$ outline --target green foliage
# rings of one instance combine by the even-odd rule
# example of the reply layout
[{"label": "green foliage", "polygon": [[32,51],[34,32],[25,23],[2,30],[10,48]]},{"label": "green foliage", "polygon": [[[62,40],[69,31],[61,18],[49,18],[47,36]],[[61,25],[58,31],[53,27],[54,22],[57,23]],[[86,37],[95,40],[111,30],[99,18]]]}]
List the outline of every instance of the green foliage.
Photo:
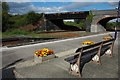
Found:
[{"label": "green foliage", "polygon": [[3,21],[2,24],[3,28],[3,32],[7,30],[14,29],[18,29],[22,26],[28,25],[29,24],[33,24],[34,25],[41,19],[42,15],[43,14],[39,14],[34,12],[30,12],[27,14],[21,15],[17,14],[19,15],[11,15],[9,14],[5,11],[3,11],[3,16],[2,17]]},{"label": "green foliage", "polygon": [[[0,26],[2,26],[2,2],[0,0]],[[3,27],[0,27],[0,32],[1,34],[2,29],[1,28]],[[0,36],[1,36],[2,35],[0,35]]]},{"label": "green foliage", "polygon": [[32,11],[27,14],[21,15],[16,15],[11,17],[10,20],[11,21],[13,22],[12,26],[11,24],[12,28],[18,28],[22,26],[28,25],[29,24],[33,24],[34,25],[41,19],[42,15],[43,14],[41,14],[36,13]]},{"label": "green foliage", "polygon": [[33,12],[35,11],[30,11],[29,13],[22,15],[17,14],[19,15],[12,15],[8,14],[9,8],[8,4],[5,2],[3,2],[2,5],[2,32],[4,32],[8,30],[11,30],[17,28],[18,29],[22,26],[24,26],[28,24],[32,24],[35,25],[38,21],[43,15],[44,14],[40,14]]},{"label": "green foliage", "polygon": [[[108,22],[106,25],[106,29],[109,30],[114,30],[116,26],[116,22]],[[118,22],[118,30],[120,30],[120,22]]]},{"label": "green foliage", "polygon": [[10,15],[8,13],[9,7],[6,2],[3,2],[2,5],[2,30],[3,32],[7,30],[7,28],[8,30],[10,25],[8,24],[10,23],[9,19]]},{"label": "green foliage", "polygon": [[9,7],[7,3],[6,2],[2,2],[2,10],[6,12],[8,12],[9,11]]},{"label": "green foliage", "polygon": [[10,23],[9,19],[9,15],[6,11],[2,11],[2,30],[3,32],[7,30],[8,28],[9,30],[9,21]]},{"label": "green foliage", "polygon": [[89,14],[87,17],[87,18],[91,23],[93,19],[93,18],[95,15],[94,16],[91,10]]},{"label": "green foliage", "polygon": [[[85,24],[86,26],[85,22],[84,18],[83,20],[82,18],[78,24],[76,22],[72,22],[68,21],[69,22],[64,22],[65,25],[69,25],[78,27],[80,29],[84,30],[85,28]],[[76,18],[76,20],[77,20],[77,19]]]},{"label": "green foliage", "polygon": [[85,19],[74,19],[74,22],[77,24],[85,23]]},{"label": "green foliage", "polygon": [[78,24],[80,23],[80,19],[74,19],[74,21],[77,25]]},{"label": "green foliage", "polygon": [[2,33],[2,38],[4,38],[14,36],[22,35],[36,37],[52,37],[52,35],[44,34],[37,34],[36,32],[32,31],[33,32],[26,31],[14,30],[10,30]]},{"label": "green foliage", "polygon": [[26,18],[27,20],[27,24],[31,24],[35,25],[38,20],[40,19],[40,15],[34,12],[35,11],[31,11],[27,14]]},{"label": "green foliage", "polygon": [[26,15],[17,15],[10,17],[10,21],[14,22],[13,23],[12,25],[11,23],[11,27],[14,28],[19,28],[21,26],[27,25],[27,22]]}]

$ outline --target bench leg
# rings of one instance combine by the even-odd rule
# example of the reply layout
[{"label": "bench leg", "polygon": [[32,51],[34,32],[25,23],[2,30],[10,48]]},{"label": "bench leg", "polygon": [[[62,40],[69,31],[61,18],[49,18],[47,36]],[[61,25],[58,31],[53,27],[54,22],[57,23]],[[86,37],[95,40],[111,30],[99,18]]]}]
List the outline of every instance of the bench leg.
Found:
[{"label": "bench leg", "polygon": [[108,56],[113,57],[113,50],[114,42],[113,40],[111,47],[110,45],[110,49],[109,49],[105,52],[105,56]]},{"label": "bench leg", "polygon": [[106,56],[113,57],[112,52],[113,51],[109,49],[105,52],[104,56]]},{"label": "bench leg", "polygon": [[101,65],[100,57],[101,51],[103,44],[102,42],[101,45],[100,44],[99,49],[96,55],[93,57],[91,61],[93,62]]},{"label": "bench leg", "polygon": [[70,64],[70,69],[69,73],[75,75],[77,77],[82,77],[81,73],[81,69],[79,68],[77,64]]},{"label": "bench leg", "polygon": [[101,65],[100,56],[98,55],[96,55],[92,58],[91,62],[94,63]]},{"label": "bench leg", "polygon": [[82,48],[79,53],[79,55],[76,63],[74,64],[70,64],[70,71],[69,72],[74,75],[78,77],[82,77],[81,72],[82,74],[82,67],[85,65],[81,65],[81,61],[79,60],[81,60],[81,56],[83,49],[84,48]]}]

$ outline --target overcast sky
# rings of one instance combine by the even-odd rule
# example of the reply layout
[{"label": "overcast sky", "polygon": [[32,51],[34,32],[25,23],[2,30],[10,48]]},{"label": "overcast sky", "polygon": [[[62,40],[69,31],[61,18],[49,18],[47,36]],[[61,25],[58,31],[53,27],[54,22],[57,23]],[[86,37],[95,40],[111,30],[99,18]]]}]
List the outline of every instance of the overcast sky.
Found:
[{"label": "overcast sky", "polygon": [[102,10],[111,9],[115,9],[118,5],[118,1],[120,0],[99,0],[99,3],[98,0],[35,0],[33,1],[35,2],[31,2],[34,0],[19,0],[20,1],[16,0],[6,0],[4,1],[8,2],[10,9],[9,13],[14,14],[25,14],[30,11],[34,11],[38,13],[54,13],[69,12],[85,11],[94,10]]}]

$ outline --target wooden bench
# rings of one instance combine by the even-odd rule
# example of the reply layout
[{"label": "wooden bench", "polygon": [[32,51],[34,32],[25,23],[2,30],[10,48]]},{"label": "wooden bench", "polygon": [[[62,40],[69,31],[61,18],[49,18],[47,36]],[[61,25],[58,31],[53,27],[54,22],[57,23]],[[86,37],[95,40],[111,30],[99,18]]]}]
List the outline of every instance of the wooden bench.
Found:
[{"label": "wooden bench", "polygon": [[114,39],[111,39],[107,40],[96,43],[95,44],[82,47],[78,48],[75,52],[75,55],[69,57],[64,60],[70,63],[70,67],[69,72],[74,75],[80,77],[82,77],[82,69],[86,62],[87,63],[91,61],[94,62],[98,64],[101,64],[100,57],[103,55],[107,55],[112,57],[113,53],[113,48],[115,39],[114,41]]}]

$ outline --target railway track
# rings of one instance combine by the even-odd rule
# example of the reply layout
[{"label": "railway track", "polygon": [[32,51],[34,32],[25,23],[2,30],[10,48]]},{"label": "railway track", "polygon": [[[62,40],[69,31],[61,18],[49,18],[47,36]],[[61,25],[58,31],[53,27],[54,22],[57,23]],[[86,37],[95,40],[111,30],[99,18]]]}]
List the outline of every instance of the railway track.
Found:
[{"label": "railway track", "polygon": [[0,39],[0,40],[2,43],[2,47],[6,46],[9,47],[18,46],[32,44],[39,43],[47,41],[54,40],[58,39],[59,38],[49,37],[30,37],[20,36],[16,36],[18,37],[13,37]]}]

